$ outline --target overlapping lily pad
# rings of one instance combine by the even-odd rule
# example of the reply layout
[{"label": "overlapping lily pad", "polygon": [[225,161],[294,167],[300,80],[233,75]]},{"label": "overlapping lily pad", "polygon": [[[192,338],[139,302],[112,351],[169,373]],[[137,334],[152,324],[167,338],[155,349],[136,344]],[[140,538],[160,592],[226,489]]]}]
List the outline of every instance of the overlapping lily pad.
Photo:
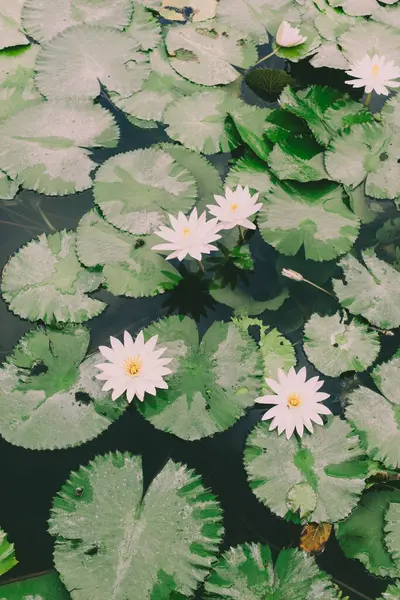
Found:
[{"label": "overlapping lily pad", "polygon": [[272,189],[272,180],[269,172],[266,168],[265,163],[256,157],[251,156],[247,157],[246,156],[236,161],[235,161],[232,167],[229,171],[226,178],[225,183],[232,188],[238,185],[247,186],[254,192],[259,192],[260,196],[264,196]]},{"label": "overlapping lily pad", "polygon": [[149,11],[139,4],[134,4],[134,11],[131,23],[126,29],[126,33],[134,39],[137,45],[138,49],[145,51],[153,50],[159,44],[161,35],[161,27],[156,17]]},{"label": "overlapping lily pad", "polygon": [[[169,461],[148,487],[143,481],[141,457],[118,453],[113,453],[96,459],[72,474],[54,500],[50,523],[50,533],[56,537],[54,561],[68,589],[73,589],[74,600],[124,600],[134,592],[137,598],[163,598],[191,596],[200,582],[204,580],[217,552],[223,531],[220,508],[214,496],[202,486],[200,477],[182,465]],[[99,578],[100,571],[108,576]],[[78,488],[83,492],[76,494]]]},{"label": "overlapping lily pad", "polygon": [[45,100],[36,87],[34,80],[34,67],[36,58],[38,51],[38,47],[32,46],[22,47],[16,54],[15,51],[4,51],[0,53],[0,121],[7,119],[20,110],[36,105]]},{"label": "overlapping lily pad", "polygon": [[393,560],[397,566],[398,573],[400,573],[400,504],[394,503],[390,504],[385,516],[386,525],[385,528],[385,540],[386,546]]},{"label": "overlapping lily pad", "polygon": [[261,422],[253,429],[246,443],[244,462],[250,485],[258,499],[280,517],[284,517],[291,511],[297,511],[300,517],[308,522],[335,522],[348,516],[357,503],[365,484],[365,464],[357,435],[352,434],[350,426],[338,417],[332,417],[327,425],[317,427],[312,435],[307,434],[301,439],[294,436],[288,440],[274,431],[269,431],[269,423]]},{"label": "overlapping lily pad", "polygon": [[29,40],[22,31],[21,18],[21,10],[25,0],[14,0],[11,2],[8,0],[0,0],[0,49],[29,44]]},{"label": "overlapping lily pad", "polygon": [[69,322],[80,323],[100,314],[106,306],[103,302],[89,297],[88,293],[97,289],[103,281],[102,275],[84,268],[79,262],[75,250],[75,233],[62,231],[47,236],[42,234],[24,246],[12,257],[4,269],[1,288],[3,297],[13,312],[21,317],[32,321],[41,320],[48,324]]},{"label": "overlapping lily pad", "polygon": [[214,322],[208,330],[200,343],[197,327],[194,321],[187,317],[181,318],[173,316],[154,323],[145,330],[145,338],[157,335],[160,346],[168,348],[166,354],[174,358],[170,366],[173,374],[167,377],[168,389],[160,391],[155,398],[149,397],[145,403],[138,403],[138,409],[155,427],[176,435],[184,439],[191,440],[213,435],[230,427],[238,420],[253,403],[260,391],[262,370],[261,361],[256,344],[250,336],[231,323]]},{"label": "overlapping lily pad", "polygon": [[70,600],[70,596],[61,582],[58,575],[55,571],[51,571],[42,575],[26,578],[0,586],[0,600]]},{"label": "overlapping lily pad", "polygon": [[[18,562],[15,556],[14,544],[10,543],[7,538],[7,534],[0,528],[0,577],[14,567]],[[0,589],[0,596],[2,595]]]},{"label": "overlapping lily pad", "polygon": [[400,49],[400,33],[398,29],[384,23],[363,19],[353,27],[341,35],[338,39],[338,43],[345,58],[352,64],[360,59],[360,48],[362,49],[361,58],[366,54],[370,55],[371,57],[375,54],[385,56],[387,60],[398,60]]},{"label": "overlapping lily pad", "polygon": [[126,402],[123,398],[112,402],[110,393],[101,391],[102,383],[95,378],[96,372],[94,365],[102,359],[99,352],[85,358],[89,342],[89,331],[81,326],[70,326],[62,330],[38,327],[23,336],[6,362],[0,370],[0,433],[9,443],[31,449],[40,450],[62,448],[79,445],[97,436],[122,414],[126,406]]}]

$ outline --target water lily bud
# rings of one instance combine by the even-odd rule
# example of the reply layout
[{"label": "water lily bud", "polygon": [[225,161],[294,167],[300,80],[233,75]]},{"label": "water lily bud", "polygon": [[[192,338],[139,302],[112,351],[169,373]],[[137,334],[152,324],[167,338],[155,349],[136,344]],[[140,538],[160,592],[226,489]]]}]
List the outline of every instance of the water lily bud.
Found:
[{"label": "water lily bud", "polygon": [[293,280],[298,281],[303,281],[304,279],[304,277],[299,273],[293,270],[284,268],[282,270],[282,275]]},{"label": "water lily bud", "polygon": [[292,27],[287,21],[283,21],[280,26],[277,33],[276,38],[276,42],[278,46],[285,47],[294,47],[304,43],[307,39],[306,35],[301,37],[299,28]]}]

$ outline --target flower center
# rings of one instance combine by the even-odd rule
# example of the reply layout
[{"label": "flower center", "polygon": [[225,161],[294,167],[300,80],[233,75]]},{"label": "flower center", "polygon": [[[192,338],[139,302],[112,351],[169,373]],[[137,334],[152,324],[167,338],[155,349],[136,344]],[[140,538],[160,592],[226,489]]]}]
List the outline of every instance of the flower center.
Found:
[{"label": "flower center", "polygon": [[189,227],[185,227],[182,231],[182,232],[183,237],[186,237],[190,235],[191,233],[191,229]]},{"label": "flower center", "polygon": [[380,72],[380,68],[378,64],[373,64],[372,67],[371,72],[374,77],[378,76],[379,72]]},{"label": "flower center", "polygon": [[292,393],[288,395],[287,404],[288,407],[290,408],[294,408],[300,406],[302,402],[300,395],[293,393]]},{"label": "flower center", "polygon": [[127,374],[131,376],[135,376],[139,374],[141,370],[142,366],[142,361],[139,354],[133,358],[129,357],[124,363],[124,369],[126,373]]},{"label": "flower center", "polygon": [[237,208],[238,210],[238,205],[237,203],[233,203],[232,205],[231,203],[231,210],[234,212],[236,212]]}]

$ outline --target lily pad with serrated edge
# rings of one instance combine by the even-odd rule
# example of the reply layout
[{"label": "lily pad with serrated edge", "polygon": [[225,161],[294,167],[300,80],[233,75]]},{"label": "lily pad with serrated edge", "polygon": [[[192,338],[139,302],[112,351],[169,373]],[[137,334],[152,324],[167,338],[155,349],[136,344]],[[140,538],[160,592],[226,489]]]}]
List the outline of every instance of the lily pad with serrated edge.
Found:
[{"label": "lily pad with serrated edge", "polygon": [[188,23],[180,27],[172,27],[168,30],[165,42],[171,65],[180,75],[198,84],[212,86],[234,82],[240,75],[239,71],[233,67],[248,68],[257,61],[257,52],[254,42],[247,39],[240,33],[223,24],[218,20],[213,19],[199,23]]},{"label": "lily pad with serrated edge", "polygon": [[384,23],[378,22],[371,20],[363,19],[356,22],[356,25],[340,36],[337,41],[345,58],[352,64],[360,59],[360,48],[362,48],[362,56],[368,55],[372,57],[376,54],[383,56],[388,60],[393,60],[397,62],[400,50],[400,34],[399,30]]},{"label": "lily pad with serrated edge", "polygon": [[107,220],[118,228],[136,235],[151,233],[168,222],[167,213],[174,215],[180,211],[185,212],[189,211],[195,203],[197,192],[195,179],[188,170],[175,161],[169,153],[158,148],[147,148],[133,151],[113,156],[104,163],[97,172],[94,184],[94,199]]},{"label": "lily pad with serrated edge", "polygon": [[197,327],[194,321],[187,317],[171,316],[151,325],[144,331],[145,339],[157,334],[160,346],[167,348],[166,355],[174,358],[169,367],[173,373],[167,377],[168,389],[159,391],[156,398],[150,398],[144,403],[138,403],[138,411],[157,428],[187,440],[193,440],[213,435],[229,428],[238,420],[253,403],[260,391],[262,370],[260,356],[255,342],[248,334],[241,331],[232,323],[214,322],[208,330],[200,342]]},{"label": "lily pad with serrated edge", "polygon": [[311,136],[304,137],[298,138],[285,139],[277,143],[274,147],[268,158],[268,164],[273,174],[281,180],[294,180],[300,182],[311,182],[331,179],[324,166],[324,156],[321,146],[315,142]]},{"label": "lily pad with serrated edge", "polygon": [[369,572],[381,577],[399,577],[399,571],[392,559],[384,543],[384,536],[385,516],[390,505],[400,504],[400,491],[373,490],[364,494],[360,502],[348,519],[340,522],[336,525],[336,537],[346,557],[359,560]]},{"label": "lily pad with serrated edge", "polygon": [[0,124],[0,168],[13,179],[19,178],[24,188],[51,195],[67,195],[90,188],[92,184],[90,173],[98,166],[92,159],[88,148],[117,146],[119,136],[119,130],[111,113],[104,109],[86,102],[69,101],[52,101],[43,103],[20,111]]},{"label": "lily pad with serrated edge", "polygon": [[322,187],[306,186],[299,184],[287,184],[282,182],[273,186],[264,199],[264,204],[259,213],[258,222],[260,231],[264,240],[282,253],[290,256],[296,254],[304,245],[305,257],[315,261],[323,261],[330,260],[350,250],[358,236],[360,224],[359,220],[346,206],[343,201],[343,189],[339,186],[328,183]]},{"label": "lily pad with serrated edge", "polygon": [[229,600],[237,599],[262,600],[287,600],[332,600],[338,600],[337,590],[326,573],[319,569],[314,558],[295,548],[282,549],[274,562],[271,550],[267,545],[245,544],[230,549],[222,555],[206,581],[205,587],[207,600],[218,600],[222,598]]},{"label": "lily pad with serrated edge", "polygon": [[[175,591],[178,596],[191,596],[199,583],[203,581],[216,555],[223,531],[220,507],[214,496],[202,484],[200,477],[183,465],[169,461],[148,487],[143,481],[141,457],[117,452],[96,458],[86,466],[73,473],[54,500],[49,526],[50,533],[56,537],[54,561],[67,588],[73,590],[74,600],[124,600],[133,594],[139,599],[168,598]],[[108,575],[99,579],[99,571]],[[78,487],[83,491],[79,494],[75,493]]]},{"label": "lily pad with serrated edge", "polygon": [[[16,565],[18,564],[18,560],[16,559],[15,554],[14,544],[10,543],[7,538],[7,534],[0,528],[0,576],[6,573]],[[0,587],[0,596],[2,596],[1,589]]]},{"label": "lily pad with serrated edge", "polygon": [[307,522],[335,522],[348,516],[357,503],[365,484],[366,469],[357,435],[353,434],[349,425],[338,417],[331,417],[326,426],[316,426],[313,435],[305,434],[302,439],[294,436],[287,440],[284,435],[278,436],[275,431],[269,431],[269,423],[261,422],[252,430],[246,442],[244,461],[249,483],[256,497],[273,512],[281,517],[285,517],[291,507],[289,500],[295,486],[308,484],[317,497],[316,507],[305,516],[301,505],[300,511]]},{"label": "lily pad with serrated edge", "polygon": [[4,584],[0,586],[0,600],[70,600],[71,596],[67,592],[60,580],[58,574],[54,571],[42,575],[30,577]]},{"label": "lily pad with serrated edge", "polygon": [[386,524],[385,529],[385,544],[392,558],[396,564],[399,574],[400,572],[400,504],[394,503],[390,504],[385,516],[385,520]]},{"label": "lily pad with serrated edge", "polygon": [[290,74],[283,70],[266,68],[257,68],[247,73],[245,77],[246,83],[254,93],[264,100],[269,101],[275,101],[287,85],[291,86],[296,83],[294,78]]},{"label": "lily pad with serrated edge", "polygon": [[0,49],[8,48],[23,45],[28,45],[29,41],[22,30],[21,19],[21,12],[24,0],[12,0],[12,3],[8,0],[0,0]]},{"label": "lily pad with serrated edge", "polygon": [[133,16],[130,25],[126,28],[125,32],[134,39],[139,49],[143,51],[153,50],[159,44],[161,36],[161,27],[159,22],[155,16],[149,11],[139,4],[135,4]]},{"label": "lily pad with serrated edge", "polygon": [[62,231],[49,235],[42,234],[24,246],[12,257],[4,268],[1,287],[3,297],[13,312],[21,317],[32,321],[41,320],[48,324],[69,322],[80,323],[100,314],[107,307],[103,302],[89,297],[88,293],[97,289],[103,281],[102,275],[84,268],[79,262],[75,250],[75,233]]},{"label": "lily pad with serrated edge", "polygon": [[306,324],[304,330],[304,349],[308,358],[316,367],[319,371],[331,377],[336,377],[347,371],[363,372],[376,360],[380,350],[379,334],[359,321],[355,319],[349,323],[345,323],[340,314],[336,313],[335,315],[323,317],[315,313]]},{"label": "lily pad with serrated edge", "polygon": [[235,106],[232,102],[232,106],[229,110],[229,115],[242,141],[259,157],[266,162],[271,151],[271,146],[264,135],[267,127],[266,120],[272,111],[267,108],[262,108],[255,106],[248,105],[243,102],[237,102]]},{"label": "lily pad with serrated edge", "polygon": [[0,370],[0,434],[12,444],[35,450],[46,450],[76,446],[96,437],[120,417],[127,405],[123,398],[112,402],[110,393],[101,391],[102,383],[95,378],[97,371],[94,365],[102,360],[99,352],[85,358],[89,342],[89,331],[81,326],[70,326],[61,330],[38,327],[23,336]]},{"label": "lily pad with serrated edge", "polygon": [[102,274],[104,278],[104,285],[112,294],[133,297],[153,296],[175,287],[181,278],[177,270],[161,256],[151,249],[159,242],[159,238],[155,236],[134,236],[129,233],[120,231],[101,217],[97,211],[93,210],[82,217],[77,230],[77,252],[79,259],[85,266],[90,267],[102,266]]},{"label": "lily pad with serrated edge", "polygon": [[384,329],[400,326],[400,307],[394,300],[400,289],[400,273],[391,265],[377,258],[373,249],[367,249],[361,253],[363,263],[359,262],[355,257],[349,254],[342,258],[339,264],[343,270],[345,281],[333,279],[333,285],[334,291],[338,298],[341,305],[354,315],[361,315],[371,323]]},{"label": "lily pad with serrated edge", "polygon": [[226,185],[232,188],[238,185],[248,186],[253,193],[259,192],[261,197],[265,195],[272,187],[272,183],[271,176],[264,162],[256,156],[245,156],[234,162],[226,177],[225,182]]},{"label": "lily pad with serrated edge", "polygon": [[96,26],[80,25],[65,30],[42,47],[38,55],[36,63],[36,84],[44,96],[49,99],[57,99],[74,98],[90,100],[96,98],[100,93],[102,84],[108,91],[115,92],[126,97],[141,89],[142,83],[149,76],[150,68],[146,58],[142,53],[136,52],[137,44],[131,37],[120,32],[116,29]]},{"label": "lily pad with serrated edge", "polygon": [[389,585],[385,592],[382,595],[379,600],[400,600],[400,582],[396,581],[393,585]]},{"label": "lily pad with serrated edge", "polygon": [[15,113],[21,110],[35,105],[41,103],[44,99],[36,87],[34,80],[34,66],[38,50],[38,46],[27,46],[15,51],[15,49],[7,50],[0,53],[0,121],[10,118]]}]

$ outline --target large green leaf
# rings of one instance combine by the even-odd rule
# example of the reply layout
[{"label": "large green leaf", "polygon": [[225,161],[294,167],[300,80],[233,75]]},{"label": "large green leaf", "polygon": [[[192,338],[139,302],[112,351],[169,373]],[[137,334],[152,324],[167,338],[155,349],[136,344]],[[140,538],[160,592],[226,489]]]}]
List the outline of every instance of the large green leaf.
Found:
[{"label": "large green leaf", "polygon": [[119,131],[112,115],[104,109],[86,102],[75,102],[53,101],[43,103],[20,111],[0,124],[0,166],[13,180],[17,177],[21,180],[23,187],[50,195],[67,195],[90,188],[93,184],[89,173],[98,166],[92,159],[88,148],[117,146]]},{"label": "large green leaf", "polygon": [[394,503],[390,504],[385,516],[385,520],[386,524],[385,529],[385,543],[388,550],[397,567],[398,572],[400,575],[400,504]]},{"label": "large green leaf", "polygon": [[229,114],[242,141],[259,157],[263,160],[267,160],[271,150],[270,144],[264,136],[265,131],[267,127],[266,119],[270,115],[271,110],[267,108],[260,108],[256,106],[247,105],[243,102],[237,102],[230,107]]},{"label": "large green leaf", "polygon": [[206,598],[212,600],[223,599],[230,600],[337,600],[337,592],[328,575],[319,570],[314,558],[294,548],[281,550],[274,564],[271,550],[268,545],[245,544],[230,549],[222,555],[205,584]]},{"label": "large green leaf", "polygon": [[[50,522],[50,533],[57,537],[54,555],[55,565],[74,600],[124,600],[133,596],[139,600],[168,599],[174,590],[186,596],[192,595],[199,582],[203,581],[215,557],[223,530],[219,505],[212,494],[203,487],[199,476],[182,465],[169,461],[148,488],[144,486],[141,457],[116,453],[97,458],[87,466],[72,474],[54,501]],[[75,493],[78,488],[83,491],[79,494]]]},{"label": "large green leaf", "polygon": [[256,157],[246,156],[236,161],[235,161],[232,167],[229,171],[225,180],[225,184],[233,188],[238,185],[247,186],[251,189],[253,193],[259,192],[261,197],[265,196],[266,193],[269,192],[272,186],[271,176],[264,162]]},{"label": "large green leaf", "polygon": [[219,21],[214,19],[199,23],[188,23],[180,27],[170,27],[166,37],[166,45],[171,65],[180,75],[196,83],[211,86],[219,84],[227,84],[237,79],[240,74],[233,66],[245,68],[250,67],[257,59],[257,51],[253,42],[244,38],[242,34],[224,25]]},{"label": "large green leaf", "polygon": [[281,180],[294,180],[300,182],[306,182],[319,181],[325,179],[330,179],[324,165],[324,155],[320,146],[309,136],[279,141],[274,147],[268,158],[268,164],[272,172]]},{"label": "large green leaf", "polygon": [[388,362],[377,366],[374,370],[372,375],[375,382],[382,395],[375,392],[368,388],[361,387],[352,392],[347,399],[349,403],[346,409],[346,416],[359,435],[363,446],[368,454],[374,459],[383,462],[387,468],[400,468],[400,397],[398,389],[398,385],[400,370],[400,355],[398,354]]},{"label": "large green leaf", "polygon": [[373,249],[369,249],[362,252],[363,264],[350,254],[346,255],[339,263],[344,272],[345,282],[338,280],[333,280],[333,287],[341,305],[355,315],[362,315],[371,323],[384,329],[400,326],[400,305],[393,301],[400,289],[400,273],[391,265],[377,258]]},{"label": "large green leaf", "polygon": [[298,62],[314,54],[321,44],[321,38],[317,30],[311,22],[307,18],[304,19],[300,29],[302,35],[308,39],[302,44],[290,47],[277,46],[275,41],[273,46],[277,51],[277,56],[292,62]]},{"label": "large green leaf", "polygon": [[290,74],[283,70],[266,68],[258,68],[248,72],[245,77],[245,81],[252,91],[264,100],[269,101],[275,101],[286,86],[295,84],[295,80]]},{"label": "large green leaf", "polygon": [[40,43],[46,42],[71,26],[82,24],[106,26],[122,30],[127,27],[131,19],[132,11],[132,0],[115,0],[111,3],[107,0],[25,0],[22,13],[23,26],[29,35]]},{"label": "large green leaf", "polygon": [[338,43],[345,58],[352,64],[360,59],[360,48],[362,48],[362,57],[366,54],[370,55],[371,57],[375,54],[385,56],[387,60],[393,60],[397,62],[400,50],[400,33],[398,29],[379,22],[364,19],[356,22],[356,25],[339,37]]},{"label": "large green leaf", "polygon": [[298,512],[300,517],[308,522],[335,522],[348,516],[357,503],[365,484],[364,463],[361,459],[363,455],[358,443],[358,437],[352,433],[349,425],[338,417],[332,417],[324,427],[317,427],[312,435],[305,434],[303,438],[278,436],[275,431],[269,431],[269,423],[261,422],[254,428],[246,442],[244,462],[250,485],[258,499],[281,517],[285,517],[289,511]]},{"label": "large green leaf", "polygon": [[69,600],[70,597],[65,588],[60,581],[58,574],[54,571],[43,575],[31,577],[0,586],[0,600]]},{"label": "large green leaf", "polygon": [[348,519],[337,524],[336,529],[336,536],[345,555],[349,558],[358,559],[372,574],[384,577],[398,577],[400,573],[385,546],[384,539],[385,516],[390,505],[400,503],[400,490],[386,491],[375,490],[364,494],[360,502]]},{"label": "large green leaf", "polygon": [[120,231],[103,219],[96,210],[92,210],[81,219],[77,231],[77,253],[80,261],[87,267],[95,267],[101,264],[105,287],[113,294],[134,297],[153,296],[175,287],[181,278],[178,272],[170,263],[151,249],[160,239],[155,236],[134,236],[129,233]]},{"label": "large green leaf", "polygon": [[307,259],[318,261],[330,260],[350,250],[358,235],[359,221],[355,215],[347,208],[342,199],[343,192],[342,187],[332,184],[316,187],[282,183],[274,185],[265,198],[264,205],[260,211],[258,221],[261,234],[264,240],[282,253],[288,255],[294,255],[304,246],[305,255]]},{"label": "large green leaf", "polygon": [[262,370],[260,357],[256,344],[250,336],[231,323],[214,322],[200,341],[196,324],[192,319],[173,316],[154,323],[145,330],[145,339],[158,334],[158,342],[174,360],[170,365],[173,374],[167,377],[168,389],[159,391],[157,396],[139,404],[138,409],[155,427],[189,440],[197,439],[223,431],[232,426],[254,402],[260,391]]},{"label": "large green leaf", "polygon": [[384,592],[379,600],[400,600],[400,582],[396,581],[393,585],[389,585],[386,591]]},{"label": "large green leaf", "polygon": [[44,99],[37,89],[34,82],[34,66],[38,50],[38,46],[29,46],[21,48],[17,53],[13,50],[0,52],[0,122],[8,118],[18,111],[40,103]]},{"label": "large green leaf", "polygon": [[96,26],[80,25],[66,30],[43,46],[38,55],[36,63],[37,76],[36,82],[41,92],[49,99],[74,98],[89,99],[96,98],[99,94],[101,89],[100,84],[109,90],[124,96],[129,96],[140,89],[143,82],[149,74],[150,68],[143,54],[135,51],[138,45],[133,38],[120,32],[115,29]]},{"label": "large green leaf", "polygon": [[87,294],[100,286],[103,280],[102,275],[85,269],[79,262],[75,250],[75,233],[62,231],[47,236],[42,234],[21,248],[10,260],[4,269],[1,290],[4,298],[14,313],[31,321],[42,320],[47,323],[83,322],[101,313],[106,306],[103,302],[90,298]]},{"label": "large green leaf", "polygon": [[347,371],[365,371],[377,358],[380,348],[379,336],[377,332],[369,328],[361,322],[355,319],[347,324],[339,312],[334,315],[322,317],[315,313],[306,324],[304,330],[304,349],[309,359],[319,371],[331,377],[336,377]]},{"label": "large green leaf", "polygon": [[0,49],[29,44],[29,41],[22,31],[21,20],[21,10],[25,0],[0,0]]},{"label": "large green leaf", "polygon": [[[261,328],[259,345],[263,361],[264,378],[270,378],[275,379],[279,368],[286,372],[296,365],[296,357],[294,348],[288,339],[286,338],[276,329]],[[267,385],[265,389],[269,389]]]},{"label": "large green leaf", "polygon": [[110,393],[101,391],[102,383],[95,378],[96,372],[94,365],[102,359],[99,352],[85,358],[89,342],[89,333],[83,326],[74,327],[70,326],[62,330],[37,328],[24,335],[0,370],[0,434],[10,443],[30,449],[40,450],[62,448],[79,445],[97,436],[106,429],[125,411],[126,402],[123,398],[113,403]]},{"label": "large green leaf", "polygon": [[118,228],[133,234],[146,234],[154,232],[161,225],[167,223],[167,214],[175,214],[180,211],[187,212],[193,206],[196,196],[196,183],[194,178],[188,170],[181,166],[169,153],[158,148],[150,148],[137,150],[117,155],[109,159],[101,166],[96,175],[94,186],[94,198],[107,220]]},{"label": "large green leaf", "polygon": [[[18,562],[15,556],[14,544],[10,543],[7,538],[7,534],[0,528],[0,577],[14,567]],[[0,587],[0,596],[2,595]]]}]

